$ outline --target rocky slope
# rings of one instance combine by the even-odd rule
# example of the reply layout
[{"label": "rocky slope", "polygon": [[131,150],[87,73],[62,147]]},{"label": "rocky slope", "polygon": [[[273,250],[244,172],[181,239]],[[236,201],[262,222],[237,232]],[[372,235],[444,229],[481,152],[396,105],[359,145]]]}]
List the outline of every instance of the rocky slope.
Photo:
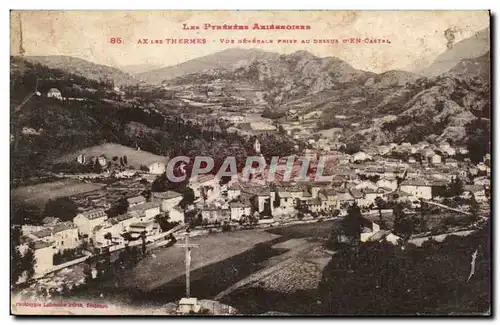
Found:
[{"label": "rocky slope", "polygon": [[479,57],[483,55],[490,50],[490,32],[489,27],[480,31],[473,36],[459,42],[449,49],[437,57],[435,61],[428,67],[418,72],[421,74],[427,76],[436,76],[448,71],[465,59],[469,59]]},{"label": "rocky slope", "polygon": [[254,49],[244,50],[246,49],[233,48],[235,49],[229,49],[181,63],[177,65],[152,70],[137,74],[137,78],[149,83],[154,84],[162,83],[163,81],[190,74],[198,73],[208,69],[227,69],[231,70],[242,66],[250,64],[255,60],[270,59],[278,56],[280,54]]}]

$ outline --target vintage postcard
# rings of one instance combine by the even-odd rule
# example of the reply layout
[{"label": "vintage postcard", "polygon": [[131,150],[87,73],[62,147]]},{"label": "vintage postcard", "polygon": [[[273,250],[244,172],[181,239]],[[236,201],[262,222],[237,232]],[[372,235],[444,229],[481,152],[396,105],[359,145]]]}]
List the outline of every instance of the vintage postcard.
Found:
[{"label": "vintage postcard", "polygon": [[83,11],[11,10],[10,100],[11,212],[11,314],[16,315],[329,315],[333,316],[442,315],[491,316],[491,180],[490,11]]}]

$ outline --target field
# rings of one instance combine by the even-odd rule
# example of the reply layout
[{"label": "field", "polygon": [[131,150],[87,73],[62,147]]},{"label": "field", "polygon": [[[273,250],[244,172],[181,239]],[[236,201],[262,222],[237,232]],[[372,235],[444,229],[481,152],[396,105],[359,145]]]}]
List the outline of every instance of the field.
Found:
[{"label": "field", "polygon": [[[196,248],[192,249],[192,270],[196,270],[215,263],[225,260],[242,253],[261,243],[273,240],[279,236],[271,234],[267,232],[258,230],[246,230],[242,231],[214,234],[206,236],[193,237],[189,243],[200,245]],[[184,256],[184,249],[177,247],[161,248],[154,252],[155,257],[149,257],[141,262],[128,279],[124,279],[127,286],[138,287],[145,291],[150,291],[158,288],[179,277],[182,277],[185,271]],[[192,281],[196,281],[196,275],[193,273]]]},{"label": "field", "polygon": [[168,161],[168,157],[161,156],[145,151],[139,150],[113,143],[106,143],[104,144],[83,149],[77,151],[63,156],[57,159],[56,162],[65,162],[74,161],[78,155],[83,154],[88,157],[104,155],[109,159],[115,156],[120,157],[127,155],[128,165],[138,169],[142,165],[148,166],[156,162],[163,162],[166,164]]},{"label": "field", "polygon": [[[294,242],[294,238],[301,238],[298,243],[310,242],[305,245],[319,245],[330,232],[334,223],[327,221],[308,224],[295,225],[277,228],[245,230],[232,232],[211,234],[207,236],[193,237],[189,242],[199,246],[192,249],[191,278],[191,295],[201,299],[212,299],[223,291],[255,274],[255,276],[283,260],[291,258],[294,262],[296,254],[292,252],[297,249],[301,250],[303,245],[299,247],[289,246]],[[185,295],[185,275],[184,252],[183,247],[175,247],[153,249],[149,252],[149,256],[144,259],[132,270],[125,270],[111,280],[99,283],[98,287],[85,291],[85,298],[91,296],[98,297],[103,294],[109,299],[118,299],[122,302],[135,305],[160,305],[177,300]],[[284,272],[289,268],[285,261]]]},{"label": "field", "polygon": [[19,187],[11,191],[11,197],[15,200],[21,200],[25,202],[40,205],[45,204],[48,200],[63,197],[81,194],[97,190],[105,186],[105,184],[95,183],[88,183],[75,180],[62,180],[64,181],[59,181],[28,186]]}]

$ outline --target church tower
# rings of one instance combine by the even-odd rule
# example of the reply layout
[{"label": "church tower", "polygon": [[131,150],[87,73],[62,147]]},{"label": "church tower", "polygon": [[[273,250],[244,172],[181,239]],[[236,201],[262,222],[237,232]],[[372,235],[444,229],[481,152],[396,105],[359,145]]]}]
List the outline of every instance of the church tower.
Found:
[{"label": "church tower", "polygon": [[254,150],[256,154],[260,154],[261,152],[261,146],[259,141],[257,140],[259,139],[255,139],[254,146]]}]

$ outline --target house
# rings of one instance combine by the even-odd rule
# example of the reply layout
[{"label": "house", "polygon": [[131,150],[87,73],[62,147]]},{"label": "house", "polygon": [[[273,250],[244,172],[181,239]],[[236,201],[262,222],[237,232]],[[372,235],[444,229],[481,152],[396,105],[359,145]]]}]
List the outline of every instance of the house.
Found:
[{"label": "house", "polygon": [[305,203],[304,203],[311,212],[319,213],[319,212],[323,210],[322,204],[321,200],[317,197],[313,198],[311,198],[305,201]]},{"label": "house", "polygon": [[218,192],[220,190],[219,179],[215,175],[211,174],[201,174],[203,175],[198,175],[197,179],[190,179],[188,186],[193,189],[196,198],[201,197],[201,189],[202,187],[206,189],[206,195],[211,196],[214,192]]},{"label": "house", "polygon": [[56,248],[61,251],[67,249],[72,249],[77,247],[80,243],[78,229],[72,222],[65,222],[56,224],[52,227],[52,231],[54,243]]},{"label": "house", "polygon": [[34,267],[35,275],[41,275],[45,273],[53,268],[53,257],[56,251],[52,245],[46,242],[40,241],[35,241],[34,246],[34,251],[35,263]]},{"label": "house", "polygon": [[182,314],[197,313],[201,310],[201,305],[198,303],[197,298],[182,298],[179,302],[177,312]]},{"label": "house", "polygon": [[229,222],[231,219],[231,213],[229,209],[223,209],[219,207],[213,206],[215,205],[211,205],[204,208],[203,209],[201,214],[202,216],[202,220],[203,220],[209,224],[220,223],[221,223],[225,221]]},{"label": "house", "polygon": [[375,201],[377,197],[381,196],[377,190],[379,190],[379,188],[375,189],[370,188],[366,188],[362,190],[364,194],[363,201],[364,206],[370,206],[371,204],[375,204]]},{"label": "house", "polygon": [[161,231],[159,224],[153,221],[149,221],[147,222],[142,222],[132,223],[129,227],[129,232],[132,236],[132,238],[139,238],[143,232],[147,235],[145,236],[151,236],[158,235]]},{"label": "house", "polygon": [[320,200],[322,205],[322,209],[325,210],[339,209],[339,203],[338,194],[336,190],[334,189],[324,189],[319,192],[318,197]]},{"label": "house", "polygon": [[155,175],[159,175],[163,174],[166,170],[166,166],[165,163],[161,162],[154,162],[148,166],[149,172],[150,173]]},{"label": "house", "polygon": [[337,189],[338,205],[339,208],[343,208],[348,206],[354,203],[355,201],[355,199],[351,194],[348,189]]},{"label": "house", "polygon": [[238,185],[234,184],[233,184],[228,188],[227,193],[227,199],[230,201],[239,198],[241,194],[241,190]]},{"label": "house", "polygon": [[251,205],[247,202],[231,202],[229,203],[230,211],[230,220],[233,221],[239,221],[242,217],[243,216],[250,216],[251,212]]},{"label": "house", "polygon": [[478,202],[488,202],[488,199],[486,195],[486,189],[484,185],[465,185],[463,186],[464,192],[468,192],[474,195],[475,200]]},{"label": "house", "polygon": [[446,153],[449,156],[454,156],[456,154],[456,150],[450,146],[450,144],[446,142],[444,142],[440,144],[439,149],[440,149],[442,153]]},{"label": "house", "polygon": [[394,190],[398,187],[397,180],[395,177],[384,177],[377,181],[376,185],[380,188],[388,188]]},{"label": "house", "polygon": [[169,213],[170,222],[175,222],[184,223],[185,221],[185,217],[184,212],[179,206],[175,206],[171,209],[170,209],[168,213]]},{"label": "house", "polygon": [[441,164],[442,160],[441,156],[437,154],[435,154],[431,156],[431,163],[435,165],[440,164]]},{"label": "house", "polygon": [[138,205],[136,205],[128,209],[128,213],[135,217],[142,222],[147,221],[153,220],[161,211],[160,210],[161,202],[156,199],[149,202]]},{"label": "house", "polygon": [[[106,222],[98,226],[94,230],[94,242],[105,245],[118,244],[124,241],[122,234],[128,231],[131,224],[138,222],[136,218],[129,214],[124,214],[113,218],[108,219]],[[109,234],[111,238],[108,238]]]},{"label": "house", "polygon": [[317,198],[319,194],[319,193],[323,187],[324,186],[317,185],[315,184],[310,187],[310,192],[313,198]]},{"label": "house", "polygon": [[350,161],[354,163],[359,162],[367,161],[368,160],[372,160],[372,157],[364,152],[362,151],[361,151],[352,155]]},{"label": "house", "polygon": [[55,217],[46,217],[42,219],[42,223],[47,226],[51,226],[61,222],[61,220],[59,218]]},{"label": "house", "polygon": [[404,202],[411,201],[412,199],[412,195],[399,189],[395,191],[388,193],[385,194],[384,197],[387,201]]},{"label": "house", "polygon": [[447,159],[445,164],[448,166],[454,167],[458,167],[458,161],[454,159]]},{"label": "house", "polygon": [[97,158],[97,161],[101,167],[105,167],[107,164],[107,158],[103,155],[102,155]]},{"label": "house", "polygon": [[73,218],[73,222],[77,227],[80,235],[85,235],[89,236],[97,225],[102,224],[108,217],[103,209],[94,209],[92,210],[86,211],[79,214]]},{"label": "house", "polygon": [[33,232],[27,236],[33,240],[37,241],[41,241],[49,243],[53,243],[53,234],[51,230],[47,228],[43,228],[43,229]]},{"label": "house", "polygon": [[431,199],[432,197],[432,185],[428,181],[421,179],[416,179],[412,180],[407,180],[403,181],[400,185],[400,190],[409,194],[416,198]]},{"label": "house", "polygon": [[57,100],[62,100],[62,94],[59,90],[55,88],[51,88],[47,93],[47,97],[50,98],[59,99]]},{"label": "house", "polygon": [[168,190],[170,191],[162,192],[155,192],[152,194],[153,198],[161,200],[161,211],[166,212],[170,211],[173,208],[178,205],[182,201],[183,195],[180,193],[173,191]]},{"label": "house", "polygon": [[147,200],[146,199],[144,196],[140,195],[139,196],[128,198],[127,197],[128,207],[131,208],[135,206],[145,204]]},{"label": "house", "polygon": [[283,191],[281,192],[278,190],[275,195],[275,200],[279,200],[279,207],[286,210],[293,209],[295,208],[295,203],[294,199],[289,192]]},{"label": "house", "polygon": [[355,185],[355,188],[358,189],[369,189],[376,190],[379,186],[376,184],[370,181],[363,181]]}]

